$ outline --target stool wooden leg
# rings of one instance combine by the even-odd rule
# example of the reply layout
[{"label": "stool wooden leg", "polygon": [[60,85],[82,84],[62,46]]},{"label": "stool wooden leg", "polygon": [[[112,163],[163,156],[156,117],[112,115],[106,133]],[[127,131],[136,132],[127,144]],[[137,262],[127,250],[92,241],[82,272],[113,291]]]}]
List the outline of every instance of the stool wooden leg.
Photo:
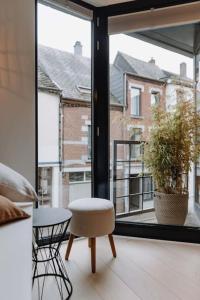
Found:
[{"label": "stool wooden leg", "polygon": [[91,248],[91,238],[88,238],[88,247]]},{"label": "stool wooden leg", "polygon": [[96,238],[91,238],[91,263],[92,273],[95,273],[96,271]]},{"label": "stool wooden leg", "polygon": [[111,248],[113,256],[114,257],[116,257],[117,256],[114,242],[112,234],[110,234],[108,235]]},{"label": "stool wooden leg", "polygon": [[70,253],[73,242],[75,236],[72,234],[70,234],[70,235],[67,248],[65,256],[65,260],[68,260],[69,258]]}]

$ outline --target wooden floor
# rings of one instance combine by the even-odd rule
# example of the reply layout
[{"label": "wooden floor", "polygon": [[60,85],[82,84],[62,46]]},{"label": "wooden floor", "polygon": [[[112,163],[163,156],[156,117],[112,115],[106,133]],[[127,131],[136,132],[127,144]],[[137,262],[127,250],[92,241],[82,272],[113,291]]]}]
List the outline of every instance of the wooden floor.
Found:
[{"label": "wooden floor", "polygon": [[[76,300],[136,300],[140,299],[145,300],[175,300],[179,299],[190,300],[200,300],[200,245],[185,244],[132,238],[115,237],[115,242],[118,255],[116,259],[112,258],[109,242],[106,238],[97,238],[97,274],[91,274],[90,267],[90,252],[86,239],[76,240],[73,245],[69,262],[65,263],[74,288],[73,294],[71,299]],[[64,243],[61,249],[61,254],[64,259],[66,245]],[[51,300],[50,296],[47,300]],[[59,299],[51,298],[55,300]]]}]

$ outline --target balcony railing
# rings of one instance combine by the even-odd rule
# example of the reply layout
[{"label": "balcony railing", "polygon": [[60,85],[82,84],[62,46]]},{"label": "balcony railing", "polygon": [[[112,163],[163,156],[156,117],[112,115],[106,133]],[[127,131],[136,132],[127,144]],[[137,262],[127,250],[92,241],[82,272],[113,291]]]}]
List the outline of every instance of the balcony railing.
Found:
[{"label": "balcony railing", "polygon": [[149,212],[154,211],[153,200],[154,187],[153,182],[152,176],[145,167],[143,158],[144,154],[143,148],[145,143],[138,141],[129,141],[115,140],[113,146],[114,153],[113,154],[113,200],[116,212],[117,218],[141,214],[145,212]]}]

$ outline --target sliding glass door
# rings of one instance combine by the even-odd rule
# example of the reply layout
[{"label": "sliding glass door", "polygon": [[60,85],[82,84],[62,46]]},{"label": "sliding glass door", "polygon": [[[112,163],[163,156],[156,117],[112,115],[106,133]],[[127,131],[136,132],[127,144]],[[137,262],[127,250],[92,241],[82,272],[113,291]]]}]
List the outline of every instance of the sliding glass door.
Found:
[{"label": "sliding glass door", "polygon": [[[154,107],[158,107],[167,112],[173,111],[175,105],[183,99],[195,103],[195,92],[197,96],[197,110],[198,108],[198,94],[199,84],[196,84],[196,92],[194,88],[195,84],[193,77],[194,66],[193,61],[194,54],[193,51],[195,40],[195,35],[199,34],[197,30],[197,24],[191,24],[176,26],[167,26],[167,28],[159,28],[140,31],[137,27],[137,32],[129,32],[126,34],[120,34],[110,35],[110,140],[111,158],[110,162],[111,180],[111,198],[115,205],[117,220],[121,222],[130,222],[133,224],[154,224],[163,225],[156,219],[154,200],[154,181],[151,173],[146,166],[144,162],[144,143],[149,143],[150,133],[154,125],[153,112]],[[183,225],[196,228],[200,227],[200,213],[195,201],[195,178],[194,176],[195,168],[192,163],[191,170],[187,175],[185,182],[185,186],[189,191],[188,210],[186,219]],[[199,182],[198,165],[197,163],[196,173],[196,184],[199,188]],[[198,203],[198,187],[196,200]]]}]

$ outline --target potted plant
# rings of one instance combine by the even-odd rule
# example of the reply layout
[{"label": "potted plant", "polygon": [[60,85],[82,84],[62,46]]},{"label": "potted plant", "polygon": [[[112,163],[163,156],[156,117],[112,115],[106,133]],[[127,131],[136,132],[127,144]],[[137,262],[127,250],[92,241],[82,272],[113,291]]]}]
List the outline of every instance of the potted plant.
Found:
[{"label": "potted plant", "polygon": [[200,115],[195,110],[193,102],[188,100],[184,101],[182,98],[169,112],[158,106],[153,108],[153,126],[150,132],[149,141],[144,148],[144,161],[147,168],[152,174],[154,180],[155,186],[154,200],[155,212],[158,223],[163,224],[184,225],[188,210],[188,193],[187,180],[186,180],[188,173],[191,169],[191,164],[196,161],[200,153],[200,145],[194,141],[196,141],[195,136],[199,133],[200,123]]}]

